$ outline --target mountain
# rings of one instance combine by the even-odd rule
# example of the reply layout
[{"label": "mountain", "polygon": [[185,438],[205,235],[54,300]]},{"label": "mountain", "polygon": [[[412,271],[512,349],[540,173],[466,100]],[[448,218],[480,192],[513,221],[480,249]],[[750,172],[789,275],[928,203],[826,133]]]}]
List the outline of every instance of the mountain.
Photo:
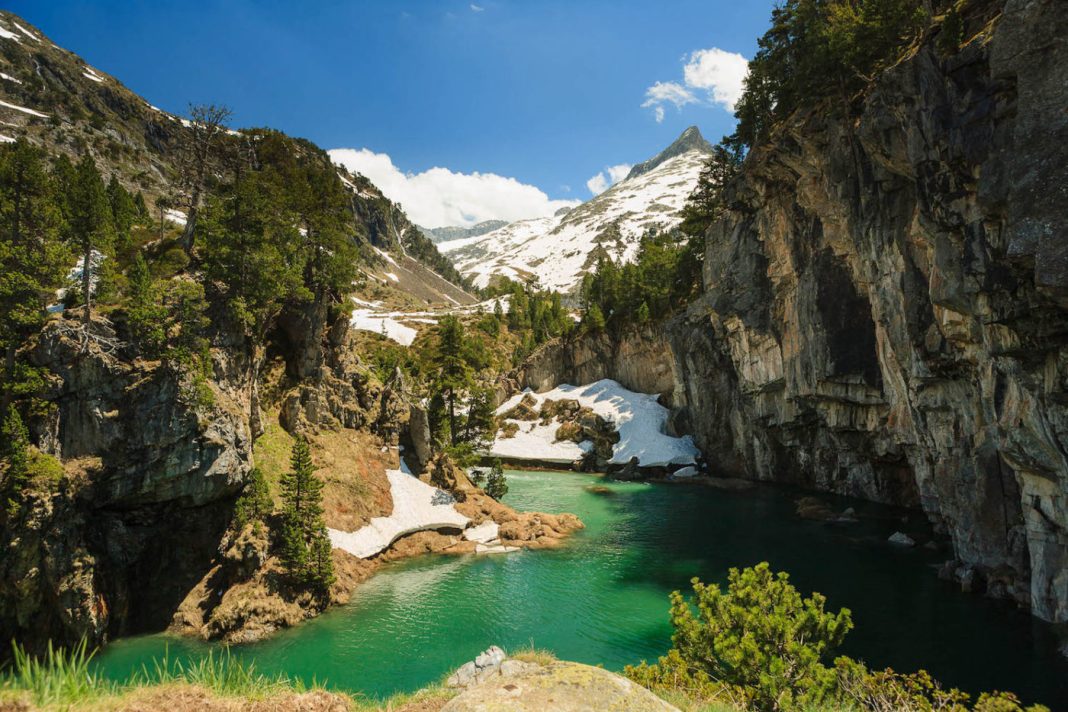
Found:
[{"label": "mountain", "polygon": [[671,159],[693,151],[711,155],[713,149],[712,145],[705,139],[696,126],[690,126],[671,145],[651,159],[633,166],[627,176],[628,180],[645,174],[657,168]]},{"label": "mountain", "polygon": [[697,127],[689,127],[672,144],[656,156],[634,167],[626,178],[584,204],[549,217],[518,221],[483,235],[449,241],[438,245],[453,261],[462,274],[470,278],[477,287],[485,287],[497,276],[523,281],[535,280],[541,287],[570,292],[602,254],[616,260],[630,260],[635,255],[641,235],[650,229],[670,229],[680,222],[680,211],[697,182],[700,172],[712,150]]},{"label": "mountain", "polygon": [[500,220],[487,220],[470,227],[457,227],[449,226],[434,228],[419,227],[419,230],[433,242],[437,243],[466,238],[480,236],[508,225],[508,221]]},{"label": "mountain", "polygon": [[[56,155],[65,154],[75,162],[86,151],[93,156],[106,180],[114,175],[130,191],[143,194],[150,208],[159,197],[173,198],[180,193],[179,164],[191,134],[189,121],[159,109],[77,55],[58,46],[31,24],[10,12],[0,11],[0,142],[11,142],[20,136]],[[385,198],[379,189],[364,177],[353,175],[338,167],[338,175],[352,196],[354,239],[362,245],[363,273],[383,288],[401,291],[398,301],[420,304],[469,304],[475,301],[464,289],[461,276],[424,235],[407,218],[399,206]],[[329,161],[326,152],[305,139],[290,139],[292,152],[315,155],[316,160]],[[253,142],[260,131],[230,131],[228,140]],[[180,224],[185,214],[173,209],[166,214]]]}]

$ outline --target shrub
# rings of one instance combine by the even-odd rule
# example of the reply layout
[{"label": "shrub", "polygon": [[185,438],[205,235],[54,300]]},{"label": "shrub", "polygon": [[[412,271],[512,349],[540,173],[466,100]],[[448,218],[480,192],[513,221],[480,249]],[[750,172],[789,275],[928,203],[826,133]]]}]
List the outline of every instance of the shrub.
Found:
[{"label": "shrub", "polygon": [[671,595],[671,620],[674,630],[672,651],[655,665],[626,669],[636,681],[666,684],[674,680],[710,693],[717,684],[744,692],[746,704],[760,710],[796,709],[822,702],[835,689],[835,672],[823,664],[824,657],[841,642],[852,627],[851,611],[825,612],[825,598],[817,593],[804,600],[784,573],[773,573],[766,562],[755,567],[730,570],[727,591],[693,580],[694,598],[691,604],[678,590]]},{"label": "shrub", "polygon": [[498,501],[502,499],[508,492],[508,485],[503,471],[503,467],[500,459],[495,459],[489,472],[484,490],[487,495]]},{"label": "shrub", "polygon": [[244,490],[236,502],[234,510],[234,529],[240,531],[247,523],[253,523],[258,526],[262,523],[273,507],[273,502],[266,479],[259,468],[253,468],[250,472]]}]

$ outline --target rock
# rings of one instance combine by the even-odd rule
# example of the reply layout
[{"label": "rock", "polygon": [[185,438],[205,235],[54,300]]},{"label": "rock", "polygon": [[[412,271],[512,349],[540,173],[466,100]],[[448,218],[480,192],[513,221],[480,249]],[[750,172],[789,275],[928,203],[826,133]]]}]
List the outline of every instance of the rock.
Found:
[{"label": "rock", "polygon": [[446,683],[449,687],[460,688],[466,688],[483,681],[496,674],[506,658],[505,652],[499,646],[492,646],[475,658],[462,666],[447,679]]},{"label": "rock", "polygon": [[645,478],[639,466],[639,461],[637,457],[632,457],[622,468],[614,472],[609,473],[610,478],[622,481],[635,481]]},{"label": "rock", "polygon": [[888,538],[889,542],[893,544],[908,547],[914,547],[916,542],[910,537],[908,535],[901,532],[896,532]]},{"label": "rock", "polygon": [[621,676],[603,669],[569,662],[555,662],[545,665],[524,664],[512,667],[509,661],[500,667],[509,669],[509,674],[492,675],[468,686],[466,690],[445,705],[441,712],[486,712],[492,710],[512,710],[519,712],[599,712],[606,709],[615,712],[678,712],[677,708],[662,700],[651,692]]},{"label": "rock", "polygon": [[415,458],[416,472],[424,472],[432,456],[431,441],[428,414],[425,408],[421,404],[411,403],[410,408],[408,427],[408,436]]},{"label": "rock", "polygon": [[662,324],[634,328],[616,338],[601,334],[543,346],[523,365],[521,382],[539,391],[561,382],[581,384],[606,376],[640,392],[668,392],[681,424],[704,453],[714,453],[717,474],[798,486],[912,508],[944,528],[958,557],[981,572],[1007,567],[1012,576],[997,590],[1051,621],[1068,623],[1068,329],[1068,209],[1063,189],[1068,183],[1068,55],[1068,14],[1054,1],[1010,0],[986,4],[967,20],[974,40],[949,59],[929,39],[877,76],[849,117],[818,110],[793,116],[775,139],[753,149],[725,197],[730,208],[706,233],[702,293],[683,313]]}]

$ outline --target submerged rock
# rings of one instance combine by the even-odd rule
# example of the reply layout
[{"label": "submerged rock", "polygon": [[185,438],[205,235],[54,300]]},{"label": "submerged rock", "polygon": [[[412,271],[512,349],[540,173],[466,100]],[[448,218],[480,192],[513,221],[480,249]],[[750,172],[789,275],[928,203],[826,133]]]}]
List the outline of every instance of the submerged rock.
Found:
[{"label": "submerged rock", "polygon": [[888,538],[888,542],[899,546],[912,547],[916,544],[915,540],[906,534],[900,531],[894,533]]}]

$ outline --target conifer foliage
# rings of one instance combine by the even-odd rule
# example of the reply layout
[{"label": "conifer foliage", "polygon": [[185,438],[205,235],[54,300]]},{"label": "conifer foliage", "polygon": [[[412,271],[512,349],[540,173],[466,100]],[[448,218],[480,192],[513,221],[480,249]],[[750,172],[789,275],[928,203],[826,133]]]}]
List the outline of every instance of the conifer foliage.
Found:
[{"label": "conifer foliage", "polygon": [[295,582],[313,589],[319,596],[325,596],[335,579],[332,562],[330,541],[323,518],[322,496],[323,482],[316,476],[308,441],[304,436],[297,438],[291,451],[291,470],[281,477],[281,558],[287,572]]}]

